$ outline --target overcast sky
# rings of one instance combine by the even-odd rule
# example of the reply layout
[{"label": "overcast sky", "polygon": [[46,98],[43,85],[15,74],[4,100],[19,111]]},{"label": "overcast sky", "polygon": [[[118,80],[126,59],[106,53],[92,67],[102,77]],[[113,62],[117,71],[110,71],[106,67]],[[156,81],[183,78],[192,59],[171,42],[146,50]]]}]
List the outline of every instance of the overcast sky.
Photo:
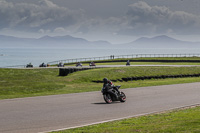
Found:
[{"label": "overcast sky", "polygon": [[91,41],[98,40],[106,40],[115,43],[129,42],[143,36],[150,37],[158,35],[167,35],[183,40],[196,41],[200,41],[200,0],[0,0],[0,35],[9,35],[21,37],[33,37],[37,38],[46,35],[54,36],[59,35],[71,35],[77,37],[81,37]]}]

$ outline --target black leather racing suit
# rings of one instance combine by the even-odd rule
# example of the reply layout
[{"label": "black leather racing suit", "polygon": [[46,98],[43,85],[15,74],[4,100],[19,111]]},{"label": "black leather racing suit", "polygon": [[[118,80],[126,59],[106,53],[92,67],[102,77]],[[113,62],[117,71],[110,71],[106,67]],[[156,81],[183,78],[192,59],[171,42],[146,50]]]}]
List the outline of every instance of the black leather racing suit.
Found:
[{"label": "black leather racing suit", "polygon": [[107,91],[111,93],[117,97],[118,97],[118,95],[112,91],[111,92],[112,87],[114,89],[119,93],[119,90],[115,87],[113,87],[115,86],[108,83],[105,84],[104,82],[103,86],[106,90]]}]

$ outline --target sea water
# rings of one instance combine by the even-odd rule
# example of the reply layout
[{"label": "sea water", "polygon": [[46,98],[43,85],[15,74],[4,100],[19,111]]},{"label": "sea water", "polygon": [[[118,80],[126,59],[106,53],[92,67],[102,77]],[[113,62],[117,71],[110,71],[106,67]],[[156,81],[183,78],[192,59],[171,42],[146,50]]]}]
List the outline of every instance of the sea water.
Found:
[{"label": "sea water", "polygon": [[200,49],[190,48],[192,49],[133,49],[135,48],[129,49],[124,48],[122,49],[112,48],[105,49],[107,48],[101,49],[71,49],[58,47],[56,48],[0,48],[0,67],[14,66],[19,65],[25,65],[29,63],[33,64],[35,66],[39,66],[39,64],[53,61],[69,59],[79,58],[98,57],[114,55],[116,56],[119,55],[143,54],[200,54]]}]

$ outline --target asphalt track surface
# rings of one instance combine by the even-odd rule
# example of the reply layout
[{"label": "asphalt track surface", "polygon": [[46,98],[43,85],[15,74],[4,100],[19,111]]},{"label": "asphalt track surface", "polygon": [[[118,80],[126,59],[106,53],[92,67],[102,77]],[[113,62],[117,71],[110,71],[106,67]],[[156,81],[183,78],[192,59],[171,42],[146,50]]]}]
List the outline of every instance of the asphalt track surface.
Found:
[{"label": "asphalt track surface", "polygon": [[91,92],[71,94],[56,95],[50,96],[45,96],[25,98],[10,99],[4,100],[0,100],[0,133],[25,133],[46,132],[71,128],[87,125],[98,123],[126,118],[143,115],[151,113],[160,112],[177,108],[194,105],[200,105],[200,83],[187,83],[189,84],[166,85],[161,86],[145,87],[137,88],[121,89],[127,96],[127,101],[124,103],[116,102],[112,104],[105,104],[102,95],[100,91],[96,92]]},{"label": "asphalt track surface", "polygon": [[[79,67],[73,66],[57,67],[40,67],[26,68],[22,68],[25,69],[39,69],[54,68],[102,68],[117,67],[200,67],[200,65],[132,65],[128,66],[124,65],[99,65],[95,66],[84,66],[80,67],[79,65]],[[21,68],[20,68],[18,69],[23,69]]]}]

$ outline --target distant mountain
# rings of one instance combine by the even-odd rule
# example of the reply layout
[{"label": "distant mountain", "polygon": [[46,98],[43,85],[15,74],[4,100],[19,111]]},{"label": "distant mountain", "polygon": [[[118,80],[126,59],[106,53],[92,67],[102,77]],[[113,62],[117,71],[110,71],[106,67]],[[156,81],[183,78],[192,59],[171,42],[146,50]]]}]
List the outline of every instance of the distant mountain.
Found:
[{"label": "distant mountain", "polygon": [[31,45],[31,43],[35,41],[37,39],[29,38],[21,38],[10,36],[0,35],[0,46],[11,47],[21,46],[22,47],[27,47]]},{"label": "distant mountain", "polygon": [[45,36],[38,39],[38,41],[51,41],[62,42],[66,42],[66,43],[70,42],[74,42],[81,43],[79,42],[83,43],[87,43],[90,42],[86,40],[81,38],[77,38],[67,35],[65,36],[54,36],[56,37]]},{"label": "distant mountain", "polygon": [[98,41],[94,41],[90,43],[93,44],[97,46],[107,47],[111,46],[111,43],[107,41],[100,40]]},{"label": "distant mountain", "polygon": [[36,40],[37,44],[40,44],[42,46],[55,46],[70,47],[86,47],[91,46],[91,43],[90,42],[86,40],[81,38],[76,38],[68,35],[66,36],[55,36],[53,37],[49,36],[45,36],[40,38]]},{"label": "distant mountain", "polygon": [[22,38],[10,36],[0,35],[0,41],[21,41],[19,40],[24,41],[32,41],[37,39],[31,38]]},{"label": "distant mountain", "polygon": [[200,42],[195,42],[183,41],[172,38],[165,35],[160,35],[162,36],[157,36],[152,38],[142,37],[132,42],[124,44],[119,45],[119,46],[135,48],[200,48]]},{"label": "distant mountain", "polygon": [[177,43],[182,42],[184,41],[180,41],[173,38],[169,37],[165,35],[160,35],[162,36],[157,36],[152,38],[142,37],[138,39],[135,41],[133,42],[136,43],[144,43],[148,42],[155,43],[165,42],[170,43]]},{"label": "distant mountain", "polygon": [[36,39],[30,38],[21,38],[9,36],[0,35],[0,46],[11,47],[47,47],[59,47],[76,48],[83,48],[100,47],[111,46],[111,43],[110,43],[106,41],[91,41],[85,40],[87,39],[73,37],[69,35],[63,36],[53,36],[55,37],[48,36],[44,36],[40,38]]},{"label": "distant mountain", "polygon": [[183,41],[172,38],[165,35],[158,36],[150,38],[144,37],[142,37],[136,40],[129,43],[113,45],[112,44],[108,42],[103,40],[97,41],[89,41],[85,39],[81,38],[74,37],[69,35],[63,36],[44,36],[40,38],[37,39],[33,38],[22,38],[10,36],[0,35],[0,47],[56,47],[75,48],[113,48],[111,47],[120,48],[200,48],[200,42],[195,42]]}]

